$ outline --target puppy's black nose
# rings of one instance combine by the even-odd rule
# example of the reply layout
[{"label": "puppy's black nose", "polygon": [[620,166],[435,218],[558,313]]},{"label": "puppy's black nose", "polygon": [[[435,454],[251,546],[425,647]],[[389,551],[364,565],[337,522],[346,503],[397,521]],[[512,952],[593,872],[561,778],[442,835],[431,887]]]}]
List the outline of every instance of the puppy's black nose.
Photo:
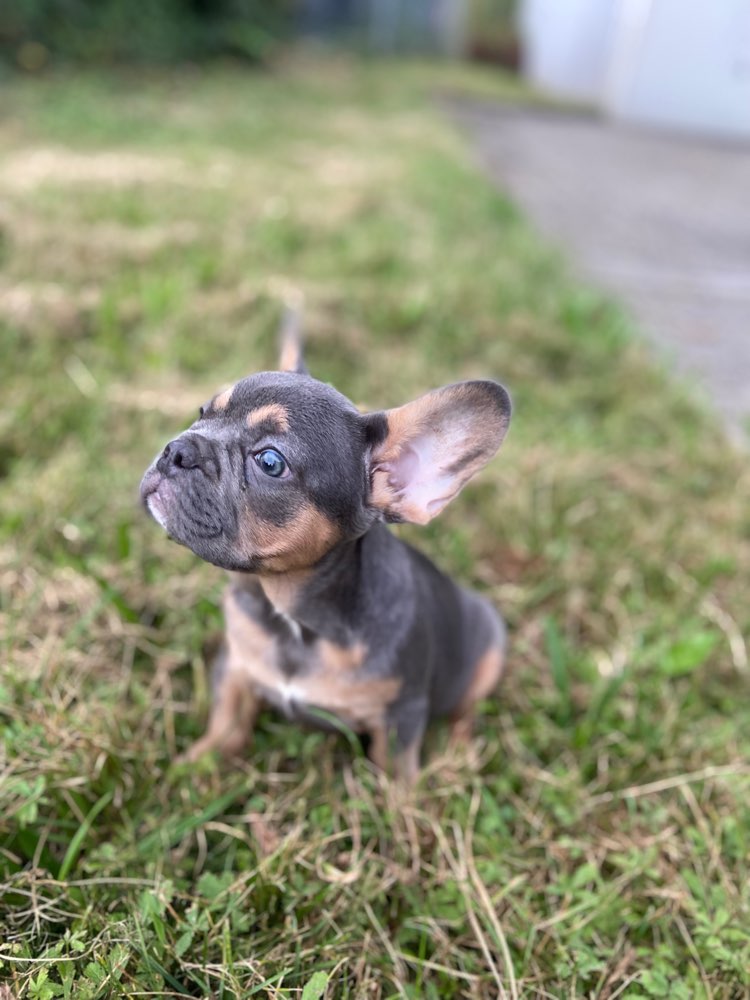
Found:
[{"label": "puppy's black nose", "polygon": [[164,475],[175,474],[176,470],[204,469],[204,457],[201,453],[200,445],[195,437],[184,436],[169,443],[165,448],[157,463],[157,469]]}]

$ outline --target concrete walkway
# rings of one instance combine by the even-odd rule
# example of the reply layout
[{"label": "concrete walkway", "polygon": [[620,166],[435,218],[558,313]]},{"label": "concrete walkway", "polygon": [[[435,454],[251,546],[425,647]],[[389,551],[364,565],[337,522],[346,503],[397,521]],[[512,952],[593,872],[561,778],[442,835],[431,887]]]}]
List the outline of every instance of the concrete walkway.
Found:
[{"label": "concrete walkway", "polygon": [[561,112],[505,108],[494,104],[451,102],[448,109],[472,140],[486,169],[506,188],[540,230],[571,258],[584,278],[621,299],[672,366],[702,386],[736,441],[750,441],[750,147],[645,131]]}]

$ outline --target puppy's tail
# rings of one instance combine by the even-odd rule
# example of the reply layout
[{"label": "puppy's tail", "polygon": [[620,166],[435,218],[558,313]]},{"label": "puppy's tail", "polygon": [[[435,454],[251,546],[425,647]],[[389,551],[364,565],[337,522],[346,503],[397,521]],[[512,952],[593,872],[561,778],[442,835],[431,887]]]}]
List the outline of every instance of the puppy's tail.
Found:
[{"label": "puppy's tail", "polygon": [[293,297],[288,297],[284,304],[284,310],[279,332],[280,352],[279,368],[281,371],[294,372],[300,374],[308,374],[308,370],[305,364],[303,354],[302,321],[302,295]]}]

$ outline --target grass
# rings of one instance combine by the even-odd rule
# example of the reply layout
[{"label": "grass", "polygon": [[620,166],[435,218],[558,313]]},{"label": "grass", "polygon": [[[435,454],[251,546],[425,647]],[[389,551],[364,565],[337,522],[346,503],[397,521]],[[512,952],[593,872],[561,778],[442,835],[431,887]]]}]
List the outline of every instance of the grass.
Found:
[{"label": "grass", "polygon": [[[747,654],[750,484],[746,459],[731,452],[711,417],[653,366],[617,308],[573,281],[512,205],[477,173],[458,138],[432,107],[429,92],[459,83],[487,97],[489,79],[413,68],[296,62],[265,77],[228,69],[126,77],[76,76],[4,82],[0,123],[0,354],[4,378],[0,428],[0,612],[2,616],[0,805],[0,977],[17,997],[446,997],[740,998],[750,996],[750,710]],[[265,716],[253,752],[243,767],[173,765],[173,756],[201,731],[209,701],[201,645],[218,626],[222,574],[169,543],[137,508],[136,484],[153,454],[218,386],[271,364],[281,299],[290,286],[305,291],[311,370],[369,407],[399,404],[432,386],[472,375],[499,376],[515,396],[515,421],[502,454],[435,524],[407,535],[502,607],[512,630],[511,671],[500,694],[486,704],[475,742],[463,752],[448,750],[439,725],[430,734],[424,778],[411,796],[374,773],[355,745]]]}]

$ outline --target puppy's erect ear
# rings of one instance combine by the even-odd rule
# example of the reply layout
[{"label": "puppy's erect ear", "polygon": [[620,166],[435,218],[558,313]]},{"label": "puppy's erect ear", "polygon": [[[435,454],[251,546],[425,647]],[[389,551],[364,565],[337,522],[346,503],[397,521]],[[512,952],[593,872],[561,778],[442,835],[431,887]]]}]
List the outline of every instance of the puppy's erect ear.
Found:
[{"label": "puppy's erect ear", "polygon": [[279,334],[280,350],[279,370],[301,374],[308,374],[308,370],[304,362],[301,330],[302,324],[300,310],[290,305],[285,306]]},{"label": "puppy's erect ear", "polygon": [[469,479],[484,466],[500,447],[508,427],[511,414],[511,402],[506,390],[496,382],[480,380],[463,382],[436,389],[401,407],[366,417],[370,448],[371,506],[381,509],[387,520],[426,524],[454,498]]}]

